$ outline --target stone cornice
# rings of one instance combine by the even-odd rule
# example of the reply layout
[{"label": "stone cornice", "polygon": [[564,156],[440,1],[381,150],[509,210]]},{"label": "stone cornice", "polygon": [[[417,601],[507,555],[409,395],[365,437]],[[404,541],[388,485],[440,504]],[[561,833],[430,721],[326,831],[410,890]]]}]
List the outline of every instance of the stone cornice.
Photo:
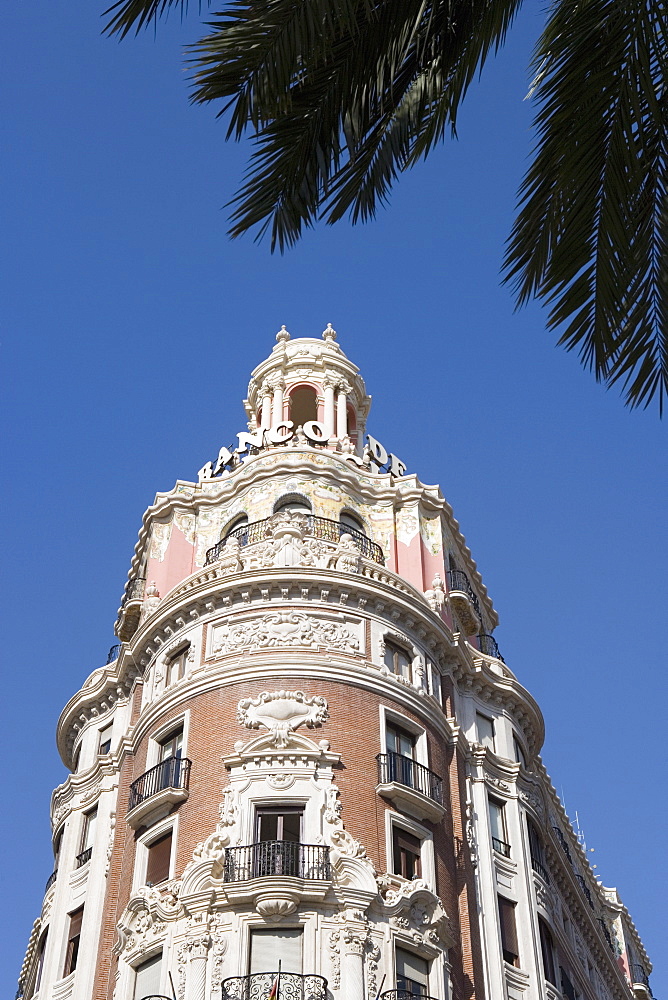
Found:
[{"label": "stone cornice", "polygon": [[98,757],[94,765],[85,771],[69,774],[63,783],[55,788],[51,797],[51,823],[54,834],[63,819],[72,809],[84,806],[89,807],[95,804],[104,792],[112,790],[117,783],[120,757],[118,753]]}]

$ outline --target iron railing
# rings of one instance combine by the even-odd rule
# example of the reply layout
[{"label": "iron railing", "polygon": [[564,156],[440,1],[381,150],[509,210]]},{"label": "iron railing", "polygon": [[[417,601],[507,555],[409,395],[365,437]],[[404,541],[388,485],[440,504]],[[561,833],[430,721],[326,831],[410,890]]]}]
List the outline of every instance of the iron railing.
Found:
[{"label": "iron railing", "polygon": [[395,782],[413,789],[441,804],[442,804],[442,778],[410,757],[394,752],[389,753],[377,755],[379,784]]},{"label": "iron railing", "polygon": [[491,656],[505,663],[504,659],[500,653],[498,644],[494,636],[487,633],[481,633],[477,636],[479,644],[479,648],[482,653],[486,655]]},{"label": "iron railing", "polygon": [[531,860],[532,870],[539,874],[544,881],[549,884],[550,880],[548,871],[544,864],[538,859],[532,856]]},{"label": "iron railing", "polygon": [[553,830],[559,841],[562,849],[570,864],[572,865],[572,858],[569,847],[563,834],[560,828],[556,826],[553,826]]},{"label": "iron railing", "polygon": [[290,876],[315,880],[329,880],[331,876],[331,867],[328,847],[284,841],[264,841],[249,845],[226,849],[225,856],[223,878],[224,882],[236,882],[269,876]]},{"label": "iron railing", "polygon": [[492,836],[492,843],[494,851],[501,854],[507,858],[510,858],[511,854],[511,848],[510,844],[498,838]]},{"label": "iron railing", "polygon": [[[244,976],[227,978],[222,981],[222,1000],[267,1000],[279,974],[275,971]],[[327,979],[318,975],[304,975],[293,973],[281,972],[278,987],[277,1000],[327,1000]]]},{"label": "iron railing", "polygon": [[592,909],[594,908],[591,893],[585,879],[581,874],[576,872],[575,877],[580,887],[583,894],[587,900],[589,905]]},{"label": "iron railing", "polygon": [[86,864],[91,859],[92,855],[92,847],[89,847],[78,855],[77,854],[76,861],[76,867],[79,868]]},{"label": "iron railing", "polygon": [[[381,565],[385,565],[385,558],[381,547],[363,534],[338,521],[321,517],[305,512],[302,516],[306,523],[305,531],[308,536],[338,544],[342,534],[351,535],[361,555]],[[275,523],[272,516],[259,521],[243,524],[233,529],[218,543],[207,551],[205,565],[213,564],[221,558],[227,539],[235,537],[242,547],[260,542],[270,537],[271,529]]]},{"label": "iron railing", "polygon": [[610,949],[614,950],[612,938],[608,927],[605,920],[601,917],[597,917],[597,921]]},{"label": "iron railing", "polygon": [[132,600],[139,600],[143,599],[146,583],[146,579],[141,577],[137,577],[128,582],[122,602],[122,606]]},{"label": "iron railing", "polygon": [[109,650],[106,662],[106,666],[110,664],[116,660],[120,654],[122,644],[119,643],[111,646]]},{"label": "iron railing", "polygon": [[450,570],[447,574],[450,591],[459,591],[465,593],[471,602],[479,618],[481,617],[481,613],[478,598],[471,585],[468,576],[462,570]]},{"label": "iron railing", "polygon": [[56,880],[58,872],[57,867],[51,874],[47,880],[44,891],[45,895],[49,889],[53,886]]},{"label": "iron railing", "polygon": [[434,1000],[436,999],[425,994],[416,994],[404,988],[385,991],[380,995],[380,1000],[414,1000],[415,997],[421,997],[421,1000]]},{"label": "iron railing", "polygon": [[172,998],[170,998],[158,995],[154,995],[150,996],[141,998],[138,998],[138,1000],[172,1000]]},{"label": "iron railing", "polygon": [[642,966],[639,964],[635,963],[631,965],[631,976],[633,983],[641,983],[650,991],[649,977]]},{"label": "iron railing", "polygon": [[186,758],[172,756],[164,760],[131,783],[128,810],[131,810],[148,798],[163,790],[171,788],[177,789],[179,788],[188,789],[191,761]]}]

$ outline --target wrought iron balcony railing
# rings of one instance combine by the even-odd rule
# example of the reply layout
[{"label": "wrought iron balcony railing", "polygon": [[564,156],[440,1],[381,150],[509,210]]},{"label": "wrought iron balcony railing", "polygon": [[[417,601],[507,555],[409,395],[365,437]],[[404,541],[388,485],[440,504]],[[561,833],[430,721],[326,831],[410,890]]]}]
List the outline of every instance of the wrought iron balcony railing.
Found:
[{"label": "wrought iron balcony railing", "polygon": [[378,779],[380,784],[395,782],[417,791],[442,805],[442,778],[410,757],[392,752],[385,754],[379,754],[376,758],[378,765]]},{"label": "wrought iron balcony railing", "polygon": [[[222,982],[222,1000],[267,1000],[279,973],[275,971],[246,976],[225,978]],[[327,979],[318,975],[304,975],[293,973],[281,972],[278,987],[277,1000],[327,1000]]]},{"label": "wrought iron balcony railing", "polygon": [[76,867],[79,868],[83,867],[90,860],[92,856],[92,847],[89,847],[78,855],[76,858]]},{"label": "wrought iron balcony railing", "polygon": [[137,1000],[173,1000],[170,998],[158,995],[153,995],[145,997],[139,998]]},{"label": "wrought iron balcony railing", "polygon": [[597,917],[597,921],[610,949],[614,951],[613,943],[609,928],[608,927],[605,920],[601,917]]},{"label": "wrought iron balcony railing", "polygon": [[635,963],[631,965],[631,976],[633,983],[639,983],[644,985],[651,993],[648,975],[640,964]]},{"label": "wrought iron balcony railing", "polygon": [[46,894],[48,891],[54,884],[56,880],[58,871],[57,867],[51,874],[48,879],[45,886],[44,893]]},{"label": "wrought iron balcony railing", "polygon": [[380,1000],[413,1000],[416,996],[421,998],[421,1000],[434,1000],[436,999],[425,994],[417,994],[406,989],[401,988],[382,992],[384,993],[380,994]]},{"label": "wrought iron balcony railing", "polygon": [[264,841],[249,845],[225,849],[225,856],[223,877],[224,883],[237,882],[270,876],[289,876],[313,880],[329,880],[331,876],[331,867],[328,846],[303,844],[284,841]]},{"label": "wrought iron balcony railing", "polygon": [[531,859],[532,869],[538,874],[539,874],[544,881],[549,884],[550,880],[549,877],[549,873],[546,867],[538,858],[532,857]]},{"label": "wrought iron balcony railing", "polygon": [[511,854],[511,848],[510,844],[506,842],[495,837],[492,837],[492,843],[494,851],[501,854],[507,858],[510,858]]},{"label": "wrought iron balcony railing", "polygon": [[572,858],[568,844],[560,828],[556,826],[553,826],[553,830],[559,841],[562,849],[570,864],[572,865]]},{"label": "wrought iron balcony railing", "polygon": [[[361,555],[381,565],[386,564],[382,548],[361,532],[356,531],[341,522],[321,517],[305,512],[303,516],[306,522],[306,535],[337,544],[343,534],[351,535]],[[275,523],[272,516],[255,522],[246,523],[234,528],[218,543],[207,551],[204,565],[211,565],[220,559],[228,538],[236,538],[241,547],[257,543],[271,537],[271,529]]]},{"label": "wrought iron balcony railing", "polygon": [[576,880],[577,880],[582,892],[586,899],[589,905],[592,909],[594,908],[591,893],[589,888],[584,877],[580,874],[576,872],[575,875]]},{"label": "wrought iron balcony railing", "polygon": [[477,637],[478,639],[480,651],[486,655],[491,656],[505,663],[503,656],[500,653],[498,644],[495,638],[491,635],[487,633],[479,633]]},{"label": "wrought iron balcony railing", "polygon": [[479,618],[481,615],[479,601],[470,583],[468,576],[462,570],[450,570],[447,575],[448,577],[449,589],[452,591],[459,591],[466,594],[474,608]]},{"label": "wrought iron balcony railing", "polygon": [[106,662],[106,666],[110,664],[116,660],[120,654],[122,644],[119,643],[111,646],[109,650]]},{"label": "wrought iron balcony railing", "polygon": [[172,756],[166,759],[142,775],[131,784],[128,810],[130,811],[146,799],[166,789],[188,789],[191,764],[189,759]]},{"label": "wrought iron balcony railing", "polygon": [[133,600],[143,600],[146,582],[146,578],[137,577],[128,582],[122,602],[122,606]]}]

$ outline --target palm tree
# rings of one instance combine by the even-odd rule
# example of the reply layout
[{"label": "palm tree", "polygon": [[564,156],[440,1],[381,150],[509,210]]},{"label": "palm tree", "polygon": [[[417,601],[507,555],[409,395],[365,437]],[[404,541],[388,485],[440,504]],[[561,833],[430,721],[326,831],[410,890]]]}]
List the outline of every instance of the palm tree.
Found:
[{"label": "palm tree", "polygon": [[[395,179],[455,130],[460,103],[491,52],[501,47],[523,0],[229,0],[226,10],[212,15],[207,34],[193,48],[194,102],[216,102],[229,117],[228,137],[239,139],[250,131],[257,139],[247,178],[232,202],[232,237],[256,228],[258,238],[270,230],[272,249],[285,250],[321,217],[331,224],[348,214],[353,222],[373,218]],[[661,413],[668,384],[668,200],[668,12],[662,0],[553,0],[533,60],[536,144],[533,161],[520,188],[518,214],[507,246],[503,278],[513,286],[520,305],[537,296],[548,305],[548,323],[567,350],[578,349],[581,362],[608,386],[619,383],[629,406],[646,406],[656,399]],[[120,0],[108,12],[107,32],[123,35],[153,23],[174,7],[187,8],[187,0]]]}]

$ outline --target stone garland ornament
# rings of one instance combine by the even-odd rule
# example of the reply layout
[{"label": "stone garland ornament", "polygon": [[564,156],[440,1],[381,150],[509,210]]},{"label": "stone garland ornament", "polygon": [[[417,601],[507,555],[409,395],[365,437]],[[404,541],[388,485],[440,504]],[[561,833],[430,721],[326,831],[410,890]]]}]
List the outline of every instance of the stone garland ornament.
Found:
[{"label": "stone garland ornament", "polygon": [[258,697],[241,699],[238,704],[237,719],[240,724],[250,729],[257,729],[262,725],[271,733],[274,746],[283,748],[288,745],[290,733],[303,724],[310,728],[320,727],[329,717],[327,702],[323,696],[310,697],[300,691],[290,692],[281,690],[273,692],[262,692]]},{"label": "stone garland ornament", "polygon": [[235,625],[226,625],[216,628],[213,649],[214,654],[228,653],[245,647],[262,648],[289,648],[303,646],[313,648],[325,647],[348,653],[359,653],[359,640],[347,627],[338,623],[314,619],[302,612],[286,611],[276,611],[255,620]]}]

